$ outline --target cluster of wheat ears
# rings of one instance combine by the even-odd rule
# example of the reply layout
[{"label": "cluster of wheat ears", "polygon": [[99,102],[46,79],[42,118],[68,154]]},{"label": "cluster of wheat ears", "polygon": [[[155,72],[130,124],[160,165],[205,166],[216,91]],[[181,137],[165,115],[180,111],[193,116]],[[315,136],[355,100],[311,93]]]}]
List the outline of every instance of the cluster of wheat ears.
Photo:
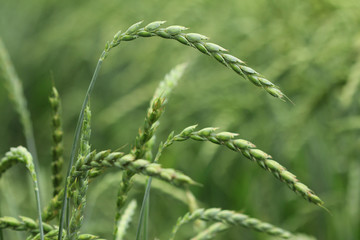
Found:
[{"label": "cluster of wheat ears", "polygon": [[[159,120],[163,113],[170,94],[185,70],[186,64],[177,65],[160,83],[156,90],[146,114],[144,124],[137,135],[131,151],[126,153],[107,150],[101,151],[92,150],[90,145],[91,115],[89,99],[102,64],[111,50],[121,43],[137,39],[156,36],[166,39],[173,39],[184,45],[192,47],[204,54],[208,55],[273,96],[282,100],[287,99],[277,86],[272,83],[235,56],[230,55],[226,49],[216,44],[209,42],[206,36],[196,33],[186,33],[187,28],[182,26],[161,27],[165,21],[155,21],[143,27],[141,22],[136,23],[123,32],[119,31],[106,46],[100,57],[81,109],[75,134],[70,161],[66,176],[62,175],[63,159],[61,104],[57,89],[53,87],[50,99],[53,129],[52,166],[53,199],[42,209],[40,202],[37,175],[37,160],[30,122],[20,83],[3,46],[0,41],[0,73],[8,82],[8,89],[14,96],[14,101],[24,127],[29,151],[23,146],[11,148],[0,161],[0,176],[16,163],[24,163],[31,174],[37,200],[38,218],[0,216],[0,230],[5,229],[28,232],[28,239],[101,239],[97,236],[80,232],[83,221],[89,183],[96,177],[105,173],[107,168],[118,168],[122,171],[116,203],[117,210],[114,222],[113,240],[125,239],[127,229],[133,218],[137,205],[135,199],[126,204],[127,196],[132,186],[133,175],[139,174],[147,176],[145,193],[140,212],[137,234],[137,239],[148,239],[147,228],[149,205],[149,194],[153,177],[184,189],[192,203],[196,201],[188,186],[200,184],[178,170],[165,168],[159,163],[163,151],[174,143],[188,140],[203,141],[223,146],[244,156],[272,174],[278,179],[287,185],[290,189],[310,202],[323,208],[323,201],[310,189],[269,155],[247,140],[238,138],[238,133],[219,132],[213,127],[198,129],[196,125],[187,127],[179,133],[170,133],[167,139],[160,143],[156,154],[152,155],[155,133],[159,125]],[[169,239],[173,239],[181,226],[192,221],[210,221],[216,223],[198,230],[192,239],[211,239],[218,233],[234,226],[241,226],[282,238],[292,238],[294,234],[273,225],[237,212],[215,208],[204,209],[192,207],[190,212],[179,218],[174,226]],[[0,231],[0,239],[4,238]]]}]

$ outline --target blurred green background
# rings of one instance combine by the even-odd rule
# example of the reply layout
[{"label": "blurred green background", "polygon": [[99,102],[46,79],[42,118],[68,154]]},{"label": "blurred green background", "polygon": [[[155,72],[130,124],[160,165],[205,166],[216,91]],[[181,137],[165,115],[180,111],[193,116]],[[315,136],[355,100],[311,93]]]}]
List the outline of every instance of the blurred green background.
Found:
[{"label": "blurred green background", "polygon": [[[218,207],[240,211],[294,232],[300,232],[321,239],[360,239],[360,111],[360,0],[302,0],[211,1],[207,0],[157,1],[96,1],[0,0],[0,34],[23,85],[32,118],[41,169],[42,205],[51,197],[50,168],[51,127],[50,122],[51,110],[48,102],[53,76],[63,102],[65,153],[68,160],[78,114],[98,58],[107,40],[111,40],[114,34],[140,20],[146,23],[156,20],[167,20],[166,25],[182,25],[190,28],[189,32],[197,32],[210,37],[213,42],[221,45],[279,86],[296,105],[279,101],[206,56],[177,42],[154,38],[125,42],[111,52],[105,61],[92,97],[92,145],[94,149],[116,149],[127,144],[124,151],[129,150],[143,121],[149,101],[159,81],[177,64],[188,62],[189,67],[170,99],[157,134],[157,144],[173,130],[177,132],[189,125],[197,124],[201,127],[215,126],[224,131],[237,132],[243,138],[251,141],[295,174],[322,198],[331,214],[299,197],[268,173],[240,155],[209,143],[187,142],[175,144],[165,152],[161,161],[164,166],[178,168],[205,186],[192,189],[203,207]],[[88,206],[82,231],[110,238],[112,230],[118,174],[112,172],[90,185]],[[3,215],[36,217],[36,211],[31,183],[22,166],[15,166],[0,179],[0,205]],[[166,239],[176,219],[187,211],[187,206],[154,189],[151,200],[150,236]],[[5,87],[0,84],[0,153],[4,154],[12,146],[25,145],[21,125]],[[220,235],[216,239],[269,239],[266,235],[241,228],[234,228]],[[143,186],[136,184],[130,195],[141,201]],[[178,239],[185,239],[194,234],[189,225],[181,230]],[[23,235],[5,231],[9,239],[22,239]],[[129,232],[129,239],[134,239],[136,219]]]}]

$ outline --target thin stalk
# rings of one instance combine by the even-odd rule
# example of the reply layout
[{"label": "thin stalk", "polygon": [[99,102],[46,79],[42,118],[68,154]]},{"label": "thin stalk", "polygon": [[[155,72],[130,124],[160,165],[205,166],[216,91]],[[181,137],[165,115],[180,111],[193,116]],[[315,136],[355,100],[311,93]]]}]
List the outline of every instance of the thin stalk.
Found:
[{"label": "thin stalk", "polygon": [[143,226],[144,231],[143,231],[145,235],[144,239],[147,240],[148,240],[148,233],[149,219],[150,203],[150,198],[148,198],[146,204],[145,214],[145,218],[144,227]]},{"label": "thin stalk", "polygon": [[[142,225],[144,217],[146,218],[145,223],[146,223],[146,227],[147,229],[147,224],[149,213],[148,214],[149,209],[150,189],[151,189],[152,177],[150,176],[147,181],[147,184],[143,199],[143,200],[140,212],[140,219],[138,224],[136,240],[139,240],[141,234],[139,234],[141,230],[143,227]],[[162,151],[165,147],[167,142],[166,141],[165,146],[161,143],[157,154],[153,162],[156,163],[157,163],[162,153]],[[147,238],[147,232],[146,230],[145,238],[146,240]],[[145,211],[147,211],[147,215],[145,217]]]},{"label": "thin stalk", "polygon": [[[149,177],[148,182],[147,180],[147,185],[143,200],[140,212],[140,216],[138,225],[137,229],[136,240],[139,240],[141,236],[141,231],[143,228],[143,233],[142,231],[145,240],[149,239],[148,238],[147,233],[147,229],[148,223],[147,225],[148,220],[149,212],[150,188],[151,188],[152,177]],[[144,226],[142,225],[144,219],[145,217]]]},{"label": "thin stalk", "polygon": [[[108,51],[104,50],[101,55],[99,59],[96,67],[94,73],[83,102],[82,108],[80,112],[76,128],[72,147],[71,156],[69,164],[67,171],[66,179],[69,177],[71,169],[72,166],[74,161],[76,152],[78,145],[81,127],[81,125],[83,121],[85,108],[88,102],[96,81],[103,61]],[[65,218],[68,218],[69,212],[68,207],[68,203],[69,199],[67,195],[67,185],[65,182],[64,193],[63,202],[61,210],[60,219],[59,229],[58,240],[61,240],[62,238],[63,231],[62,230],[64,227],[65,213],[65,209],[67,213]],[[67,226],[69,222],[70,221],[67,221]],[[68,230],[68,225],[67,228]]]},{"label": "thin stalk", "polygon": [[[2,229],[0,229],[0,240],[4,240],[3,235]],[[0,207],[0,216],[2,216],[1,211],[1,204]]]},{"label": "thin stalk", "polygon": [[40,195],[39,186],[37,181],[34,181],[35,189],[36,200],[37,204],[37,208],[39,221],[40,237],[41,240],[44,240],[44,233],[42,221],[42,217],[40,199]]}]

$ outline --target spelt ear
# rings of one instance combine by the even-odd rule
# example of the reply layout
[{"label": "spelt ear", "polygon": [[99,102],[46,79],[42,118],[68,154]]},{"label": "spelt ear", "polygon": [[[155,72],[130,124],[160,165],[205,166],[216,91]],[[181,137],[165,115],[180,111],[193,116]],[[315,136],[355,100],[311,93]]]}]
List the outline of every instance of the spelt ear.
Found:
[{"label": "spelt ear", "polygon": [[0,161],[0,174],[6,170],[12,165],[16,163],[24,163],[29,172],[31,176],[34,186],[34,190],[36,199],[38,214],[38,216],[40,224],[38,225],[41,238],[43,240],[44,236],[43,237],[44,232],[42,220],[41,208],[40,201],[40,197],[38,181],[37,173],[36,173],[34,164],[32,156],[29,151],[25,148],[21,146],[15,148],[11,148]]},{"label": "spelt ear", "polygon": [[[89,181],[89,171],[85,170],[75,176],[75,172],[80,166],[84,164],[85,157],[90,154],[91,148],[90,144],[91,128],[91,118],[90,103],[88,103],[85,109],[81,132],[80,143],[78,158],[73,168],[68,179],[68,196],[71,196],[73,201],[73,208],[71,217],[70,222],[69,230],[70,234],[70,239],[77,239],[79,236],[79,230],[83,223],[84,213],[87,201],[87,195],[86,197]],[[69,182],[71,178],[72,182]]]},{"label": "spelt ear", "polygon": [[295,175],[288,171],[282,165],[277,162],[268,154],[259,149],[252,143],[246,140],[235,138],[239,135],[235,133],[225,132],[215,133],[216,128],[205,128],[195,132],[195,127],[188,127],[179,134],[173,137],[172,141],[183,141],[188,139],[192,139],[198,141],[207,141],[216,144],[225,146],[231,150],[242,153],[247,158],[257,163],[262,168],[270,172],[278,179],[283,182],[296,193],[300,195],[305,199],[319,206],[323,206],[323,201],[309,188],[298,180]]},{"label": "spelt ear", "polygon": [[231,226],[221,222],[218,222],[211,225],[207,228],[196,235],[195,237],[191,238],[191,240],[206,240],[214,238],[216,234],[224,231],[231,227]]},{"label": "spelt ear", "polygon": [[[32,236],[26,239],[36,240],[40,240],[42,236],[39,232],[39,225],[37,221],[28,217],[20,216],[19,219],[13,217],[5,216],[4,217],[0,217],[0,229],[10,229],[16,231],[24,231],[32,233]],[[54,239],[58,235],[58,231],[59,231],[57,226],[50,225],[46,223],[41,223],[44,227],[45,239]],[[102,240],[97,236],[89,234],[80,234],[77,239],[88,240]]]},{"label": "spelt ear", "polygon": [[54,85],[49,99],[52,111],[52,141],[53,139],[52,146],[52,162],[51,166],[52,170],[52,181],[54,189],[53,194],[54,198],[58,194],[61,189],[61,185],[63,178],[62,173],[63,161],[64,163],[63,154],[63,131],[62,127],[61,106],[61,101],[57,90]]},{"label": "spelt ear", "polygon": [[177,222],[172,231],[171,235],[170,240],[174,239],[177,232],[181,226],[194,220],[199,219],[206,221],[212,221],[219,222],[227,224],[225,225],[219,225],[213,226],[211,230],[211,234],[227,229],[227,225],[231,226],[241,226],[271,235],[287,239],[293,235],[290,232],[274,226],[268,223],[263,222],[259,220],[237,212],[226,210],[222,210],[218,208],[211,208],[207,209],[198,209],[191,213],[186,213],[183,217],[179,218]]},{"label": "spelt ear", "polygon": [[157,36],[166,39],[173,39],[183,44],[194,48],[205,54],[213,57],[217,61],[234,71],[239,75],[248,80],[256,86],[261,87],[271,95],[282,100],[288,99],[277,86],[250,67],[243,61],[227,53],[228,50],[214,43],[208,42],[207,43],[208,37],[197,33],[184,33],[188,28],[181,26],[175,25],[164,28],[160,28],[164,21],[156,21],[149,24],[145,27],[141,28],[141,22],[137,23],[132,26],[125,32],[116,34],[113,40],[107,45],[106,49],[107,53],[111,49],[119,45],[123,41],[129,41],[134,40],[140,37],[148,37]]},{"label": "spelt ear", "polygon": [[129,226],[132,221],[137,205],[136,201],[134,200],[132,200],[128,205],[121,217],[117,225],[116,229],[114,233],[115,240],[123,240],[127,230]]}]

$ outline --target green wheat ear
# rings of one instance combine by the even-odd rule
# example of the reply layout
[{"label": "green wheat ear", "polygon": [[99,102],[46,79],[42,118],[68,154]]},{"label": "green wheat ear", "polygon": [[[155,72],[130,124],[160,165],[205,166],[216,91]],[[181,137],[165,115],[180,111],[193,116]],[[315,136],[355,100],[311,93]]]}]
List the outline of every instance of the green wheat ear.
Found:
[{"label": "green wheat ear", "polygon": [[207,141],[216,144],[225,146],[233,151],[242,153],[242,155],[258,164],[262,168],[270,172],[278,179],[286,184],[292,190],[310,202],[326,209],[322,206],[324,202],[309,188],[298,180],[295,175],[290,172],[284,167],[273,159],[270,155],[257,148],[253,143],[243,139],[237,139],[238,134],[236,133],[225,132],[215,133],[217,129],[212,127],[206,128],[196,131],[196,125],[185,128],[180,134],[173,136],[174,135],[169,136],[168,143],[170,145],[175,141],[182,141],[190,139],[198,141]]},{"label": "green wheat ear", "polygon": [[224,231],[230,228],[230,227],[231,226],[221,222],[218,222],[211,225],[207,228],[196,235],[195,237],[191,238],[191,240],[206,240],[214,238],[216,234]]},{"label": "green wheat ear", "polygon": [[[241,226],[271,235],[286,239],[291,237],[292,235],[290,232],[274,226],[268,223],[263,222],[259,220],[237,212],[226,210],[222,210],[218,208],[211,208],[209,209],[198,209],[191,213],[188,213],[178,219],[178,220],[172,231],[171,235],[170,240],[174,240],[176,234],[180,227],[185,224],[194,220],[199,219],[206,221],[212,221],[225,223],[231,226]],[[224,227],[219,227],[222,231]]]},{"label": "green wheat ear", "polygon": [[[185,64],[180,64],[173,68],[164,78],[159,84],[150,102],[150,104],[145,117],[144,124],[143,128],[139,130],[139,133],[135,140],[135,144],[131,152],[135,159],[142,158],[147,158],[150,160],[152,154],[151,152],[154,139],[154,135],[156,130],[159,125],[159,120],[163,113],[167,102],[172,91],[177,84],[179,80],[182,76],[185,70],[187,65]],[[117,209],[115,218],[114,235],[116,235],[117,227],[119,221],[121,208],[124,206],[127,196],[127,194],[131,188],[132,184],[132,178],[135,173],[130,171],[125,171],[122,176],[118,193],[116,204]],[[150,189],[150,184],[146,187]],[[144,199],[148,198],[145,194]],[[140,208],[143,209],[144,205]],[[142,216],[139,217],[142,219]]]},{"label": "green wheat ear", "polygon": [[137,206],[137,204],[135,200],[132,200],[128,205],[125,210],[120,219],[117,226],[117,230],[115,236],[115,240],[123,240],[127,230],[131,222]]},{"label": "green wheat ear", "polygon": [[[138,38],[144,38],[156,36],[166,39],[173,39],[187,46],[193,47],[202,53],[211,56],[220,63],[236,72],[239,75],[248,80],[256,86],[262,88],[274,97],[282,99],[287,98],[283,92],[275,85],[253,69],[247,66],[245,62],[232,55],[228,54],[228,50],[214,43],[208,42],[208,37],[198,33],[184,33],[188,28],[181,26],[175,25],[164,28],[161,27],[166,21],[157,21],[150,23],[144,27],[141,27],[142,21],[130,26],[127,31],[123,32],[119,31],[111,42],[106,44],[105,51],[108,52],[113,48],[119,45],[121,42],[134,40]],[[107,54],[103,55],[105,60]]]},{"label": "green wheat ear", "polygon": [[63,131],[62,127],[61,106],[61,102],[59,94],[55,86],[53,86],[49,100],[51,106],[52,112],[52,140],[53,138],[51,153],[52,151],[52,162],[51,166],[52,170],[52,181],[54,189],[53,196],[56,196],[60,191],[62,187],[61,185],[63,177],[62,176],[62,169],[64,161],[63,156]]},{"label": "green wheat ear", "polygon": [[32,156],[29,151],[25,148],[21,146],[15,148],[11,148],[0,161],[0,175],[10,167],[14,164],[19,163],[24,163],[29,172],[31,176],[34,185],[34,189],[37,205],[38,214],[39,222],[39,230],[41,238],[42,240],[43,238],[43,233],[44,231],[42,222],[42,218],[40,202],[40,196],[39,191],[38,180]]},{"label": "green wheat ear", "polygon": [[[90,105],[89,102],[85,109],[85,113],[81,131],[80,144],[78,159],[75,163],[73,167],[69,178],[68,179],[68,192],[69,190],[68,196],[71,196],[73,200],[73,208],[72,215],[70,221],[70,239],[77,239],[79,235],[79,230],[83,222],[84,215],[84,211],[87,203],[86,199],[87,199],[86,193],[88,188],[88,184],[89,180],[88,171],[85,170],[74,178],[73,177],[75,174],[75,170],[77,166],[83,164],[84,159],[90,152],[91,148],[90,144],[91,128],[91,116]],[[70,179],[73,178],[71,182]]]},{"label": "green wheat ear", "polygon": [[[13,217],[5,216],[4,217],[0,217],[0,229],[10,229],[16,231],[25,231],[30,233],[33,234],[26,239],[29,240],[39,240],[41,236],[40,237],[39,230],[39,224],[35,220],[28,217],[20,216],[19,219]],[[43,227],[44,225],[44,230],[45,234],[44,236],[46,240],[54,240],[58,234],[58,227],[46,223],[42,223]],[[103,240],[105,239],[101,239],[97,236],[90,234],[79,234],[77,240]]]}]

